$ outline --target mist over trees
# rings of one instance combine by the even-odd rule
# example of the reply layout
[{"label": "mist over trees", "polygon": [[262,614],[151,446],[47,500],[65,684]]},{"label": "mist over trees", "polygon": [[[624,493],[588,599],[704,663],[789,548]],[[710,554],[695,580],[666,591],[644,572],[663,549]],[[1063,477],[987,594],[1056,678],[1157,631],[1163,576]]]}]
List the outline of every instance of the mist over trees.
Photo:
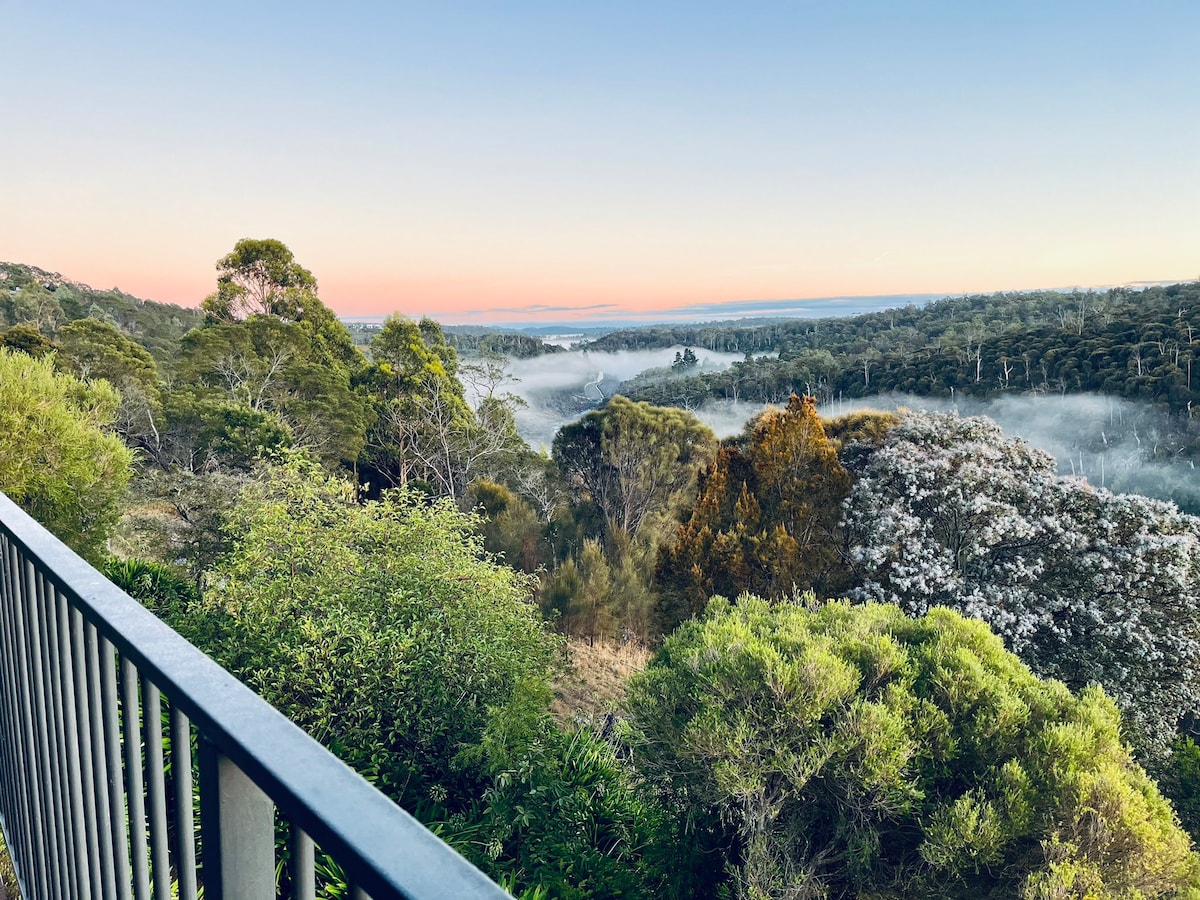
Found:
[{"label": "mist over trees", "polygon": [[[729,371],[704,376],[700,387],[706,396],[782,403],[792,393],[806,393],[825,403],[839,396],[862,396],[891,391],[934,396],[966,395],[980,397],[1010,392],[1066,393],[1092,391],[1167,404],[1177,414],[1200,400],[1194,362],[1200,331],[1200,285],[1193,283],[1135,290],[1119,288],[1098,292],[1037,292],[949,298],[921,307],[911,306],[853,317],[777,322],[765,326],[732,328],[719,325],[654,327],[610,334],[587,345],[598,350],[681,344],[757,355]],[[758,355],[776,350],[778,357]]]},{"label": "mist over trees", "polygon": [[[1144,442],[1184,487],[1195,450],[1190,371],[1198,288],[966,298],[841,320],[647,329],[597,340],[634,368],[636,347],[661,346],[662,364],[615,397],[587,362],[593,405],[539,453],[519,436],[520,388],[496,350],[511,352],[530,373],[574,359],[533,340],[444,331],[437,322],[393,316],[357,343],[320,299],[316,278],[277,240],[245,239],[217,263],[216,289],[190,318],[116,292],[95,292],[29,267],[0,265],[0,417],[0,485],[165,619],[268,697],[521,897],[1021,896],[1026,898],[1194,896],[1200,864],[1156,780],[1194,834],[1200,832],[1200,753],[1192,741],[1200,696],[1200,521],[1167,503],[1096,486],[1099,449]],[[1080,410],[1061,464],[989,420],[952,413],[858,410],[827,419],[831,400],[900,389],[941,399],[950,409],[999,398],[1018,430],[1041,427],[1028,402],[1052,396]],[[564,644],[649,646],[658,653],[598,721],[551,705],[564,671]],[[757,410],[722,441],[694,413],[708,397]],[[1134,455],[1099,479],[1116,487],[1132,483]],[[723,372],[705,363],[718,350],[743,356]],[[345,888],[331,872],[319,889],[332,898]]]},{"label": "mist over trees", "polygon": [[1196,371],[1200,337],[1200,283],[1133,289],[1119,288],[1094,292],[1032,292],[949,298],[921,307],[911,306],[853,317],[777,322],[761,326],[727,327],[720,325],[653,327],[609,334],[587,346],[598,349],[650,347],[673,343],[740,351],[748,357],[725,370],[683,378],[636,379],[622,386],[621,392],[637,400],[696,409],[715,401],[738,404],[786,403],[791,393],[813,396],[824,409],[840,401],[895,393],[938,401],[978,403],[1006,398],[1067,397],[1086,393],[1139,404],[1132,422],[1098,423],[1073,449],[1094,456],[1104,451],[1108,441],[1137,443],[1141,460],[1159,463],[1152,478],[1125,471],[1124,489],[1152,491],[1200,513],[1196,492],[1176,485],[1191,478],[1200,455],[1200,371]]}]

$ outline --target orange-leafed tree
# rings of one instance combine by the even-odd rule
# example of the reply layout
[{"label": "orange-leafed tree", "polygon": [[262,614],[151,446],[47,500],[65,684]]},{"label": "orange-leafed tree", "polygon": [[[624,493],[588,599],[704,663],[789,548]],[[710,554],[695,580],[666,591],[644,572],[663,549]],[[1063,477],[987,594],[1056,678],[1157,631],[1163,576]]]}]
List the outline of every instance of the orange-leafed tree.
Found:
[{"label": "orange-leafed tree", "polygon": [[664,632],[702,609],[713,594],[735,597],[746,591],[765,597],[782,597],[810,589],[828,597],[844,588],[839,523],[842,502],[850,491],[850,478],[825,430],[812,397],[793,396],[785,409],[770,409],[748,424],[745,435],[723,447],[714,462],[701,474],[697,502],[689,519],[679,527],[673,543],[662,550],[656,575],[664,595],[659,623]]}]

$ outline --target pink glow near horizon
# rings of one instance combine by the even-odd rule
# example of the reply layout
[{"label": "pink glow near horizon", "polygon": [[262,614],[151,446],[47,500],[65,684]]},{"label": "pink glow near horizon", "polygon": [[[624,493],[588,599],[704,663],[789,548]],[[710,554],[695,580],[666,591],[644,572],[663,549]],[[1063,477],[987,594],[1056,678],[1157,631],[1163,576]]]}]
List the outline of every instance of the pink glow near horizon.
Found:
[{"label": "pink glow near horizon", "polygon": [[[499,322],[577,321],[644,318],[670,320],[682,317],[678,311],[692,306],[757,301],[798,301],[835,297],[873,297],[906,294],[941,295],[1049,288],[1086,288],[1153,281],[1185,281],[1195,277],[1181,272],[1146,279],[1145,272],[1113,266],[1098,272],[1100,281],[1071,278],[1072,272],[1048,272],[1045,281],[1025,283],[997,280],[989,282],[964,281],[942,285],[881,279],[775,282],[766,277],[753,284],[747,279],[744,293],[728,285],[690,287],[657,285],[645,290],[620,279],[616,284],[581,287],[576,285],[477,283],[457,278],[440,284],[436,278],[370,278],[355,274],[339,277],[318,277],[322,299],[340,316],[382,316],[396,312],[413,318],[427,315],[449,324],[483,324]],[[83,261],[77,270],[46,266],[68,278],[99,289],[116,288],[142,298],[194,308],[215,287],[215,268],[210,265],[207,272],[188,265],[186,273],[129,268],[96,261]],[[733,309],[727,316],[737,317],[748,313]],[[716,318],[713,312],[691,318]]]}]

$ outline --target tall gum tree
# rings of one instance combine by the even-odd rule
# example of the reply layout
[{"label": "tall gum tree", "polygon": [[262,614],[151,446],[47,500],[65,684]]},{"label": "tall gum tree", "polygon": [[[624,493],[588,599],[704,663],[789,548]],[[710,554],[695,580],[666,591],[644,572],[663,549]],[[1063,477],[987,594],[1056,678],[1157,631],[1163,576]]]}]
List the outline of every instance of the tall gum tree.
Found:
[{"label": "tall gum tree", "polygon": [[603,409],[586,414],[579,422],[562,427],[554,441],[551,453],[565,477],[587,493],[603,515],[609,531],[634,536],[650,516],[665,513],[692,488],[698,470],[713,457],[717,442],[710,429],[686,411],[635,402],[619,395],[612,398]]},{"label": "tall gum tree", "polygon": [[369,435],[363,466],[382,480],[384,486],[400,486],[421,481],[433,492],[466,504],[470,485],[482,477],[492,477],[502,469],[502,460],[513,457],[522,446],[505,396],[490,391],[474,407],[468,401],[460,374],[469,368],[459,366],[456,350],[448,344],[439,324],[427,317],[417,322],[395,314],[389,317],[371,343],[372,368],[362,377],[372,394],[376,419]]},{"label": "tall gum tree", "polygon": [[[218,290],[204,301],[207,323],[185,336],[173,376],[174,390],[166,400],[172,444],[166,458],[187,468],[225,462],[222,448],[238,447],[238,458],[230,460],[236,467],[247,464],[236,433],[241,429],[269,439],[268,449],[289,443],[309,450],[329,465],[352,464],[358,459],[372,415],[365,398],[351,384],[367,362],[354,346],[347,330],[318,298],[315,277],[296,262],[290,250],[280,241],[243,239],[218,264]],[[218,434],[218,441],[206,439],[205,434]],[[252,458],[257,447],[243,448]]]}]

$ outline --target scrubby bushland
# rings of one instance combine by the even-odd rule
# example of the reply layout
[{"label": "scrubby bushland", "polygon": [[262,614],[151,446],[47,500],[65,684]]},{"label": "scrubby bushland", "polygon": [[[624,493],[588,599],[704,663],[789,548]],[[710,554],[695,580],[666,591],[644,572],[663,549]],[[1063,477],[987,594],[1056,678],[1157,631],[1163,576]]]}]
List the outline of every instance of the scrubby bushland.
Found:
[{"label": "scrubby bushland", "polygon": [[1053,459],[1018,439],[1007,438],[991,420],[942,414],[907,414],[857,469],[858,479],[846,504],[845,528],[860,583],[855,596],[898,603],[906,612],[919,615],[938,603],[987,622],[1013,651],[1041,675],[1060,678],[1075,690],[1097,682],[1118,702],[1127,720],[1128,736],[1148,759],[1164,759],[1181,718],[1200,703],[1200,520],[1180,513],[1172,504],[1133,495],[1118,495],[1055,474]]},{"label": "scrubby bushland", "polygon": [[[683,624],[630,687],[631,739],[640,770],[674,811],[697,860],[711,850],[725,859],[728,886],[737,897],[1146,898],[1172,896],[1199,883],[1188,839],[1150,778],[1134,763],[1120,736],[1120,718],[1112,701],[1095,686],[1074,696],[1061,682],[1038,679],[985,625],[941,608],[911,619],[894,606],[838,602],[816,609],[743,597],[736,606],[715,599],[704,618]],[[712,886],[694,895],[718,895]]]},{"label": "scrubby bushland", "polygon": [[82,381],[71,375],[56,373],[51,358],[38,358],[0,348],[0,489],[77,552],[95,562],[100,556],[108,533],[119,518],[121,497],[131,475],[132,452],[110,430],[121,398],[107,381]]},{"label": "scrubby bushland", "polygon": [[559,659],[560,641],[547,632],[532,596],[535,579],[498,564],[483,552],[475,521],[450,502],[390,493],[377,501],[357,503],[353,486],[297,456],[284,464],[267,467],[242,494],[225,522],[233,549],[206,577],[203,598],[163,566],[135,562],[113,563],[110,573],[180,631],[404,806],[416,813],[493,875],[517,889],[545,889],[560,897],[641,897],[653,892],[662,868],[655,807],[640,793],[612,747],[585,732],[561,733],[549,717],[549,678]]},{"label": "scrubby bushland", "polygon": [[393,796],[411,801],[427,798],[429,789],[469,792],[469,779],[454,765],[457,755],[479,741],[492,710],[510,703],[523,682],[546,681],[557,650],[531,599],[532,580],[483,558],[470,521],[447,502],[422,503],[397,495],[364,504],[356,503],[353,486],[299,459],[267,469],[260,480],[245,489],[227,524],[234,541],[232,552],[207,577],[204,597],[177,625],[196,643]]}]

